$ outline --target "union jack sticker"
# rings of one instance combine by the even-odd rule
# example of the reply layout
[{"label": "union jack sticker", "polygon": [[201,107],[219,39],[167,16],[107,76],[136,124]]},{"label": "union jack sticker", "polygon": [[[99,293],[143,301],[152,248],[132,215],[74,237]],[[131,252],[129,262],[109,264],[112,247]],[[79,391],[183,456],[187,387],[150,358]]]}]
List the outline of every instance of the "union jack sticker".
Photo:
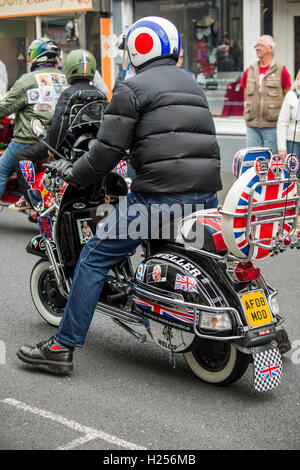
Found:
[{"label": "union jack sticker", "polygon": [[19,162],[20,168],[22,172],[24,178],[28,184],[30,184],[34,183],[35,179],[35,172],[33,163],[30,161],[23,160]]},{"label": "union jack sticker", "polygon": [[194,278],[187,276],[182,275],[177,273],[175,283],[175,290],[182,290],[188,292],[198,292],[197,287],[196,281]]},{"label": "union jack sticker", "polygon": [[127,173],[127,162],[125,160],[121,160],[116,167],[116,169],[119,174],[123,174]]},{"label": "union jack sticker", "polygon": [[42,235],[44,239],[48,239],[49,240],[53,238],[53,230],[51,220],[49,216],[42,216],[37,219],[40,229]]},{"label": "union jack sticker", "polygon": [[[278,386],[281,382],[282,361],[280,353],[278,347],[267,349],[268,350],[258,351],[262,348],[257,347],[252,350],[253,355],[254,377],[254,386],[255,390],[261,392],[270,390]],[[254,351],[257,350],[258,352]]]}]

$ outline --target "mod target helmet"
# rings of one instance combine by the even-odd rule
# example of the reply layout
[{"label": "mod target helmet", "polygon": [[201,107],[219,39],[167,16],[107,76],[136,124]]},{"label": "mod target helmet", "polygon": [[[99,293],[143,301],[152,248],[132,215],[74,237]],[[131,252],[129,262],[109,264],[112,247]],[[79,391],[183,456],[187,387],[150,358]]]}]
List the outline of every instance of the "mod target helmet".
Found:
[{"label": "mod target helmet", "polygon": [[134,67],[138,68],[147,63],[163,57],[172,57],[177,62],[179,54],[181,48],[179,32],[173,23],[166,19],[160,17],[150,16],[141,19],[135,22],[128,31],[126,39],[126,45],[128,52],[130,61]]},{"label": "mod target helmet", "polygon": [[58,46],[56,42],[49,38],[44,37],[42,38],[34,40],[29,47],[27,54],[28,59],[28,63],[30,64],[32,72],[36,67],[45,64],[56,64],[60,52]]}]

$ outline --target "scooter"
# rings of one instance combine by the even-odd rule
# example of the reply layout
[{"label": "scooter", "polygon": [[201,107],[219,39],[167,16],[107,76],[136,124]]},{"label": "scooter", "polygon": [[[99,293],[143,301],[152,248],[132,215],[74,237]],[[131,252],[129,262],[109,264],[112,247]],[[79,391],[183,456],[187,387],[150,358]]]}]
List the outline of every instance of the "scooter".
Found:
[{"label": "scooter", "polygon": [[[34,166],[32,164],[27,168],[23,165],[24,174],[29,170],[32,174],[32,188],[39,190],[42,192],[45,208],[52,207],[53,203],[54,197],[52,192],[46,190],[43,184],[43,180],[45,172],[42,161]],[[0,200],[0,212],[5,208],[16,203],[22,194],[19,189],[18,180],[15,172],[10,178],[6,186],[5,191]],[[0,156],[3,154],[13,135],[14,122],[14,118],[6,118],[0,122]],[[29,221],[36,223],[37,219],[37,212],[32,208],[21,211],[23,214],[27,215]],[[63,184],[62,191],[66,188],[66,184]]]},{"label": "scooter", "polygon": [[[269,391],[281,383],[282,364],[281,355],[290,348],[287,334],[280,327],[284,320],[276,300],[277,292],[261,275],[255,261],[283,252],[289,247],[300,249],[300,238],[294,234],[299,206],[299,182],[296,177],[299,161],[295,155],[290,155],[284,163],[279,155],[273,155],[268,148],[247,148],[239,151],[234,160],[235,181],[227,195],[222,208],[198,211],[183,218],[179,223],[177,233],[170,240],[146,240],[142,245],[144,260],[134,270],[132,253],[113,267],[108,275],[96,309],[97,313],[111,317],[115,323],[143,343],[149,337],[160,347],[170,352],[171,365],[175,366],[177,353],[183,354],[189,368],[201,380],[214,385],[232,384],[242,377],[251,362],[253,366],[253,384],[256,391]],[[31,273],[30,288],[33,301],[42,318],[54,327],[59,324],[66,304],[74,271],[81,249],[96,230],[98,223],[104,223],[109,212],[108,203],[114,208],[128,192],[126,181],[114,170],[96,184],[79,190],[69,185],[66,189],[59,204],[45,211],[37,205],[41,235],[31,240],[27,247],[27,252],[40,257]],[[55,219],[50,217],[51,210],[57,213]],[[49,173],[49,181],[58,177]],[[144,332],[137,331],[142,325]],[[35,133],[38,139],[41,133]]]}]

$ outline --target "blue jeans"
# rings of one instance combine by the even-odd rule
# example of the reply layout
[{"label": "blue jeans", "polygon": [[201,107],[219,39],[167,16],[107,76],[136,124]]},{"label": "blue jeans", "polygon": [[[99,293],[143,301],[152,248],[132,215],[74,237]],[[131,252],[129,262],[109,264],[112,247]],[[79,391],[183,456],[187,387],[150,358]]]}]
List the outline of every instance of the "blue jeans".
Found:
[{"label": "blue jeans", "polygon": [[3,154],[0,158],[0,200],[5,190],[6,185],[10,177],[15,170],[15,156],[27,146],[27,144],[20,143],[13,141],[11,141]]},{"label": "blue jeans", "polygon": [[249,147],[267,147],[271,149],[273,154],[277,154],[277,132],[276,127],[272,128],[267,128],[247,127],[246,146]]},{"label": "blue jeans", "polygon": [[[152,194],[144,193],[144,194],[132,192],[117,206],[116,210],[111,213],[106,222],[97,233],[85,246],[82,250],[75,271],[67,304],[55,338],[64,345],[80,347],[84,344],[87,333],[108,272],[112,266],[118,263],[141,244],[143,238],[131,235],[131,224],[135,226],[136,215],[130,215],[135,204],[141,207],[143,214],[142,224],[148,226],[150,234],[150,210],[157,205],[165,204],[170,207],[177,203],[183,205],[190,204],[192,213],[198,209],[217,207],[218,200],[215,194],[211,193]],[[107,234],[113,235],[109,238]],[[197,204],[202,206],[197,208]]]},{"label": "blue jeans", "polygon": [[[292,141],[287,140],[287,152],[288,154],[293,152],[298,158],[300,162],[300,142],[294,142],[294,146]],[[300,178],[300,166],[297,172],[297,175],[298,179]]]}]

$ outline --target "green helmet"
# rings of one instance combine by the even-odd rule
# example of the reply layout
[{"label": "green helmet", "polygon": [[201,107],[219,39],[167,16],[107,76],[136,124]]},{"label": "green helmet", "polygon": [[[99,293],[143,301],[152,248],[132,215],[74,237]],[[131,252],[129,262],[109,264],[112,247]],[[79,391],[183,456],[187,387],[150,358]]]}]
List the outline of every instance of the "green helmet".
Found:
[{"label": "green helmet", "polygon": [[86,77],[87,78],[93,79],[95,74],[97,65],[96,60],[92,53],[86,50],[79,49],[71,51],[66,60],[65,65],[65,74],[68,81],[74,78]]}]

